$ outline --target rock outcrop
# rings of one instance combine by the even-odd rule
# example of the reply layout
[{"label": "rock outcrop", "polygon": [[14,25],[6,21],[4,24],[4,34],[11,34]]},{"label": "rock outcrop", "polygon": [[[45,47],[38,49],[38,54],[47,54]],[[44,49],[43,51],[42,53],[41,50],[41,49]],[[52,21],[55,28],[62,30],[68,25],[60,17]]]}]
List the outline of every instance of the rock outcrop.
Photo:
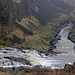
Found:
[{"label": "rock outcrop", "polygon": [[19,21],[21,21],[21,19],[26,17],[30,17],[30,3],[29,5],[30,1],[28,0],[0,0],[0,11],[1,9],[0,14],[0,34],[3,34],[1,35],[5,34],[4,35],[10,33],[10,31],[12,31],[14,26],[16,22],[16,20]]}]

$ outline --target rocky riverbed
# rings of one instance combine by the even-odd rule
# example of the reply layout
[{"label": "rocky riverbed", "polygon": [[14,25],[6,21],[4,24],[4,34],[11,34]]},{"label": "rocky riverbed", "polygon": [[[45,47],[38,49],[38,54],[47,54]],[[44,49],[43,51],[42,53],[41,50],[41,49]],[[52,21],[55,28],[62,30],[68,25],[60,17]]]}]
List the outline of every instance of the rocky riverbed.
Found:
[{"label": "rocky riverbed", "polygon": [[36,50],[30,50],[20,49],[8,47],[4,47],[0,48],[0,67],[5,67],[3,68],[12,67],[20,67],[18,66],[30,67],[38,65],[42,65],[44,67],[51,67],[53,69],[59,68],[62,69],[65,65],[66,64],[73,64],[73,63],[75,60],[75,53],[74,46],[75,44],[68,39],[68,35],[72,27],[72,26],[71,24],[67,24],[69,25],[65,25],[67,26],[61,29],[59,34],[57,35],[60,36],[60,39],[57,40],[56,45],[55,43],[56,49],[54,51],[58,53],[54,54],[49,54],[47,57],[44,53],[40,53]]}]

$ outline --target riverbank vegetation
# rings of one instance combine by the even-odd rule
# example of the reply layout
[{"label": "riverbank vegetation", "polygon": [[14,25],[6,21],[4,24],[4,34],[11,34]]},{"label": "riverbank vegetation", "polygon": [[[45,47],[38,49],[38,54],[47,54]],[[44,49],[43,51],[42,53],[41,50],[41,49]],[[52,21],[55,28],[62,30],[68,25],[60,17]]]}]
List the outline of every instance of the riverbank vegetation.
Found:
[{"label": "riverbank vegetation", "polygon": [[72,29],[69,34],[69,37],[71,41],[75,43],[75,23]]},{"label": "riverbank vegetation", "polygon": [[58,69],[52,70],[49,68],[43,68],[40,66],[36,66],[32,68],[30,67],[31,68],[26,68],[22,67],[16,68],[12,67],[14,68],[7,68],[3,69],[5,68],[0,68],[0,75],[75,75],[75,63],[72,65],[67,65],[69,64],[65,65],[64,69]]},{"label": "riverbank vegetation", "polygon": [[73,22],[73,26],[69,34],[69,39],[73,42],[75,43],[75,11],[70,14],[71,15],[71,19],[73,20],[72,24]]}]

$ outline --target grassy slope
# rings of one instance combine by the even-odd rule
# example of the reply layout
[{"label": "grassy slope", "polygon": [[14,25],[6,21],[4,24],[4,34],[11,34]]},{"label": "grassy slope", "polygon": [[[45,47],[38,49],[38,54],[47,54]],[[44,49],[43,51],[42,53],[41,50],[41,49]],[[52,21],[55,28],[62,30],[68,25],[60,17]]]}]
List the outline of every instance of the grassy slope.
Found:
[{"label": "grassy slope", "polygon": [[[19,48],[22,48],[20,47],[25,48],[25,45],[27,48],[36,49],[40,51],[45,51],[51,48],[51,46],[50,42],[54,40],[55,37],[53,37],[57,34],[55,32],[56,28],[55,30],[56,26],[57,26],[64,22],[64,21],[68,19],[68,16],[67,15],[63,15],[63,14],[58,18],[53,19],[51,22],[49,22],[47,26],[43,26],[42,29],[41,28],[38,32],[36,31],[37,34],[35,35],[29,36],[25,36],[26,40],[24,41],[26,42],[20,45],[21,46],[17,45],[16,46],[16,47],[19,46]],[[28,44],[26,44],[26,43],[27,43]]]}]

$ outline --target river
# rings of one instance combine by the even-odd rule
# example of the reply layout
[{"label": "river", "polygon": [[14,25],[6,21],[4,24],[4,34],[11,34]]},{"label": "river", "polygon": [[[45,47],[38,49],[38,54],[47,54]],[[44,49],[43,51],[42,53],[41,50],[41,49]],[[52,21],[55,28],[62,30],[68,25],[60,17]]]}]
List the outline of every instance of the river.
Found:
[{"label": "river", "polygon": [[23,61],[24,62],[12,60],[4,58],[5,57],[11,57],[22,58],[30,61],[31,67],[32,66],[41,65],[44,67],[51,67],[53,69],[58,69],[56,68],[62,69],[65,65],[66,64],[73,64],[74,61],[75,63],[75,53],[74,46],[75,44],[68,39],[68,37],[69,33],[72,28],[72,24],[68,24],[67,26],[61,29],[59,34],[57,35],[61,36],[59,40],[57,41],[55,45],[56,47],[57,48],[53,51],[55,51],[59,53],[55,55],[49,55],[47,56],[44,54],[43,53],[39,54],[37,50],[23,50],[25,49],[20,50],[15,48],[6,47],[2,48],[0,48],[0,67],[5,67],[3,68],[9,67],[13,67],[26,66],[30,66],[30,65],[28,65]]},{"label": "river", "polygon": [[[51,67],[54,68],[56,67],[54,66],[60,67],[58,68],[62,68],[66,65],[64,64],[73,64],[73,63],[75,60],[75,53],[74,46],[75,44],[70,40],[68,38],[69,33],[72,28],[73,25],[72,24],[68,24],[68,25],[59,31],[61,32],[57,35],[60,36],[60,40],[59,38],[58,43],[57,41],[55,45],[56,47],[55,51],[59,53],[60,54],[55,55],[57,56],[52,56],[53,60],[56,60],[56,62],[54,61],[52,61],[52,63]],[[49,56],[47,57],[45,58],[49,60],[50,60],[50,56]]]}]

